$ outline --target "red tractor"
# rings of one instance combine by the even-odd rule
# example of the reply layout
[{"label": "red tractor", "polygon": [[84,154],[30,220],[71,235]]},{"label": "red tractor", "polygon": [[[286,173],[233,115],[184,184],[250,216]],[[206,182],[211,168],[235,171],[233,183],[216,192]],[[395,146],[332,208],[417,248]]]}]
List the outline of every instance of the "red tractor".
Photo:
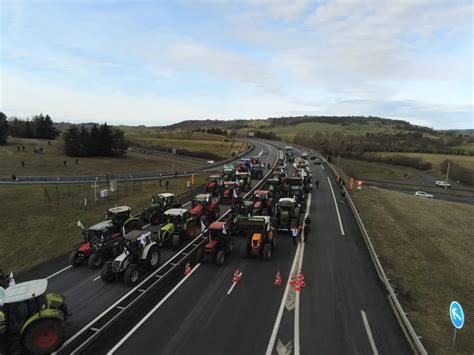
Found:
[{"label": "red tractor", "polygon": [[206,194],[200,194],[196,195],[192,201],[192,206],[191,213],[197,223],[202,222],[206,226],[219,218],[220,214],[220,209],[218,203],[212,200],[212,195],[208,193]]},{"label": "red tractor", "polygon": [[230,228],[226,222],[218,221],[214,221],[208,228],[208,242],[201,248],[197,252],[197,258],[198,262],[215,261],[219,265],[223,265],[226,255],[231,254],[234,247],[234,242],[230,232]]},{"label": "red tractor", "polygon": [[206,185],[206,193],[210,193],[213,196],[218,196],[220,188],[222,184],[222,177],[219,175],[212,175],[208,177]]},{"label": "red tractor", "polygon": [[234,198],[235,200],[238,196],[239,198],[240,190],[240,186],[238,182],[232,181],[228,181],[224,182],[223,188],[221,192],[221,202],[223,202],[233,204]]},{"label": "red tractor", "polygon": [[252,216],[260,215],[264,215],[271,216],[273,211],[273,197],[271,192],[267,190],[258,190],[254,192],[254,200],[252,208]]}]

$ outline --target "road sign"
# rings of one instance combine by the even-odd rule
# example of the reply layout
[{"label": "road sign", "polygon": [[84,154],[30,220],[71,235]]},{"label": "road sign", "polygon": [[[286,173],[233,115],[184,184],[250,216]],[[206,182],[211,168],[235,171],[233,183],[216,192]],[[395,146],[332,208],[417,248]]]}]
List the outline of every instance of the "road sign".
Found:
[{"label": "road sign", "polygon": [[463,310],[461,306],[457,301],[453,301],[450,306],[449,314],[450,312],[450,318],[455,328],[460,329],[463,327],[464,323],[464,314]]}]

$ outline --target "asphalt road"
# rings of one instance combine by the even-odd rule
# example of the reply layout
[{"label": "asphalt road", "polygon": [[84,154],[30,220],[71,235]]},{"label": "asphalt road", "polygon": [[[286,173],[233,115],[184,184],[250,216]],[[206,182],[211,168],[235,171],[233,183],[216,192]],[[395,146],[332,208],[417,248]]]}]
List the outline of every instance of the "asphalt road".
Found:
[{"label": "asphalt road", "polygon": [[[122,331],[115,337],[108,337],[92,351],[99,353],[111,352],[118,354],[142,353],[181,354],[265,354],[274,328],[276,336],[271,352],[277,353],[294,353],[296,344],[301,354],[368,354],[377,352],[383,354],[409,354],[410,349],[390,307],[384,288],[379,282],[355,220],[347,203],[340,203],[340,192],[331,176],[323,168],[313,166],[313,181],[319,179],[321,183],[319,190],[312,189],[310,213],[312,226],[310,238],[304,249],[302,268],[307,284],[298,296],[292,290],[286,296],[285,287],[297,251],[287,232],[278,232],[278,247],[269,263],[256,259],[243,259],[236,253],[226,260],[226,264],[222,267],[211,264],[200,265],[171,296],[155,310],[147,313],[145,322],[130,331]],[[233,274],[236,269],[242,272],[241,280],[231,291]],[[281,272],[283,283],[280,287],[273,284],[277,271]],[[275,321],[282,302],[284,306],[281,322],[275,326]],[[336,209],[337,203],[344,233],[343,237]],[[331,182],[336,198],[335,203],[330,187]],[[372,346],[369,336],[369,331],[373,340]],[[281,348],[287,344],[286,352]],[[238,238],[239,245],[243,240]]]},{"label": "asphalt road", "polygon": [[[48,287],[47,292],[55,292],[63,294],[66,298],[69,310],[72,314],[68,321],[67,330],[67,337],[69,337],[97,316],[111,304],[125,294],[130,288],[126,286],[123,282],[117,282],[110,284],[103,283],[100,277],[100,269],[96,270],[92,270],[85,265],[77,268],[69,267],[68,256],[63,256],[50,261],[35,268],[16,277],[16,282],[40,278],[48,278]],[[261,158],[265,163],[275,159],[276,155],[275,149],[266,143],[255,142],[255,149],[248,155],[256,155],[261,153]],[[175,254],[171,249],[161,248],[161,264]],[[158,230],[160,226],[147,226],[145,230]],[[229,207],[224,205],[221,208],[221,214],[225,212]],[[2,352],[2,343],[5,343],[0,336],[0,355]],[[254,179],[253,184],[258,181]],[[190,203],[186,207],[190,208]]]}]

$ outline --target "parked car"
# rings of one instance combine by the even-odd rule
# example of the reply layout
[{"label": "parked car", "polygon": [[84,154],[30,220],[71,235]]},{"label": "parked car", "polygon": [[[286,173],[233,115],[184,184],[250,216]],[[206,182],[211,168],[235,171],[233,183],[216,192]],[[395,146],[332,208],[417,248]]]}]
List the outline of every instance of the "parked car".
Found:
[{"label": "parked car", "polygon": [[423,191],[416,191],[415,194],[416,198],[417,197],[434,198],[434,195],[428,193]]},{"label": "parked car", "polygon": [[444,181],[437,181],[435,182],[436,186],[445,188],[448,187],[448,188],[452,186],[448,183]]}]

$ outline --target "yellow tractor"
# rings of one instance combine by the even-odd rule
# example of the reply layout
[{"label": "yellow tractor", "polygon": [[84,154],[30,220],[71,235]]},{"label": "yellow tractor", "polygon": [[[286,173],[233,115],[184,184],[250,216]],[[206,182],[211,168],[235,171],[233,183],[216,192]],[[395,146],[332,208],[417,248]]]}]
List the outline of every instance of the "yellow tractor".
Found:
[{"label": "yellow tractor", "polygon": [[262,259],[266,261],[270,260],[273,252],[276,247],[276,233],[271,223],[271,218],[268,216],[254,216],[252,217],[245,217],[239,218],[239,226],[245,235],[246,241],[242,249],[242,257],[245,258],[252,256],[257,256],[262,257]]}]

